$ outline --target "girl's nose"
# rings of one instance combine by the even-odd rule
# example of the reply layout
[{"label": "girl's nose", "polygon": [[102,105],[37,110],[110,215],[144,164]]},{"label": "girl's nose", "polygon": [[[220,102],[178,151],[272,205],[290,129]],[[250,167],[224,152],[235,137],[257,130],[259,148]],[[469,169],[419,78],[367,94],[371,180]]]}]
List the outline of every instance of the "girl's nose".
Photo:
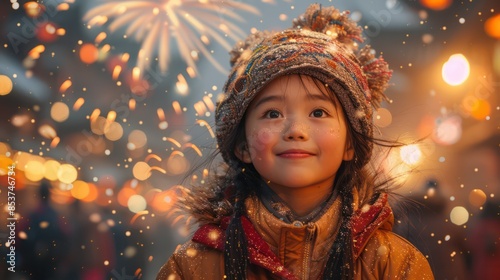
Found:
[{"label": "girl's nose", "polygon": [[296,120],[290,120],[288,124],[285,128],[284,135],[283,135],[285,140],[288,141],[304,141],[308,139],[309,139],[309,131],[308,127],[304,122]]}]

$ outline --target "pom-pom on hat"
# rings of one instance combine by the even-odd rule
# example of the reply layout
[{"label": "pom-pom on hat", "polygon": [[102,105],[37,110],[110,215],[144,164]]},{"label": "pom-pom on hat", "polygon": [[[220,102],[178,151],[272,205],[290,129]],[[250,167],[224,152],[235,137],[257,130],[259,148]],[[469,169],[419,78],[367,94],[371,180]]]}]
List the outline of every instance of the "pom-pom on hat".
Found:
[{"label": "pom-pom on hat", "polygon": [[349,11],[341,12],[332,6],[324,8],[317,4],[311,4],[303,15],[293,21],[293,27],[279,32],[264,31],[252,34],[243,42],[238,42],[231,52],[231,70],[224,88],[224,98],[219,104],[216,110],[216,136],[223,159],[230,164],[238,161],[234,154],[235,143],[228,143],[237,139],[238,126],[252,100],[267,84],[278,77],[290,74],[301,74],[310,76],[323,82],[334,91],[346,114],[349,124],[356,132],[369,136],[373,135],[372,113],[386,97],[384,93],[392,72],[382,57],[376,58],[372,49],[368,45],[359,50],[359,43],[363,42],[361,35],[362,29],[355,22],[348,18]]}]

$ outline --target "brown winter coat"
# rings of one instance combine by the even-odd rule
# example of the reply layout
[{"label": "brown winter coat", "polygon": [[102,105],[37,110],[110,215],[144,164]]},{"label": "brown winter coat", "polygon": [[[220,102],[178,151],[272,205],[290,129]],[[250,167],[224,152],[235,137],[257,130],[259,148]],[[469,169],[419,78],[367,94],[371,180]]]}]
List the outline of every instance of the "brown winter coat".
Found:
[{"label": "brown winter coat", "polygon": [[[250,265],[247,275],[249,279],[319,279],[327,260],[327,254],[334,241],[339,228],[341,199],[337,198],[327,211],[316,222],[305,225],[298,223],[288,224],[278,219],[255,197],[251,197],[246,200],[247,216],[242,218],[243,227],[247,237]],[[393,213],[387,202],[387,194],[382,194],[373,205],[356,206],[352,222],[355,260],[355,279],[434,279],[429,264],[423,255],[411,244],[391,231],[393,223]],[[158,280],[189,279],[224,279],[224,259],[223,255],[224,233],[230,218],[220,220],[220,224],[205,224],[198,229],[192,240],[180,247],[161,269],[157,277]]]}]

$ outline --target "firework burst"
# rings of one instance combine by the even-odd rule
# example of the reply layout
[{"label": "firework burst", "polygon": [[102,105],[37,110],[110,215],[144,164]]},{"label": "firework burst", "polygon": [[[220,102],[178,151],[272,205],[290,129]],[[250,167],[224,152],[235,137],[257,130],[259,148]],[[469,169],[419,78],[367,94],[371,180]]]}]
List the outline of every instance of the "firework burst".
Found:
[{"label": "firework burst", "polygon": [[[246,35],[233,21],[242,22],[242,17],[235,11],[242,11],[259,14],[258,10],[251,5],[229,0],[224,1],[216,0],[144,0],[140,1],[134,0],[112,0],[98,5],[87,12],[83,19],[91,26],[107,24],[110,34],[124,28],[126,37],[132,37],[142,44],[137,57],[137,66],[142,72],[150,66],[152,60],[158,59],[159,68],[163,73],[167,72],[170,59],[170,45],[173,37],[176,41],[180,55],[187,65],[196,71],[196,62],[199,53],[206,57],[215,67],[224,72],[224,68],[211,56],[210,51],[207,47],[212,39],[229,51],[231,47],[226,38],[237,40]],[[233,22],[224,19],[231,19]]]}]

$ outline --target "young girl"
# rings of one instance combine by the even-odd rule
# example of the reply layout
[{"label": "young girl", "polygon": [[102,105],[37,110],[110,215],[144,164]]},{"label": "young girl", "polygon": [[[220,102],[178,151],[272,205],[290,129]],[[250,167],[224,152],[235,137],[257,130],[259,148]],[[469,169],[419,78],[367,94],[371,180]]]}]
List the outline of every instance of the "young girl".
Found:
[{"label": "young girl", "polygon": [[194,187],[186,195],[183,206],[200,224],[192,239],[177,250],[159,272],[157,279],[434,279],[426,258],[407,241],[391,232],[393,221],[392,211],[387,202],[387,187],[376,180],[375,171],[369,163],[376,140],[373,136],[372,111],[382,101],[391,72],[383,58],[376,58],[369,46],[358,51],[358,43],[362,43],[361,28],[348,18],[348,13],[314,4],[310,6],[304,15],[295,20],[292,28],[279,32],[260,32],[249,36],[245,42],[237,45],[231,54],[232,70],[224,88],[225,98],[216,109],[217,142],[226,168],[207,185]]}]

